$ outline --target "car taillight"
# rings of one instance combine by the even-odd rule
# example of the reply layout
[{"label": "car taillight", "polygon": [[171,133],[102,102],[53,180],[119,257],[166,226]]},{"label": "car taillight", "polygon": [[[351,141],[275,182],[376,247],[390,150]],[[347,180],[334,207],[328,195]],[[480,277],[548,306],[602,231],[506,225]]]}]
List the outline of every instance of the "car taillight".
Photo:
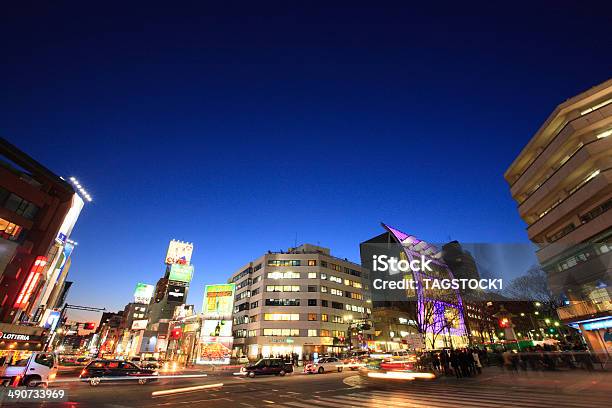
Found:
[{"label": "car taillight", "polygon": [[83,369],[80,374],[80,376],[85,376],[87,373],[87,369]]}]

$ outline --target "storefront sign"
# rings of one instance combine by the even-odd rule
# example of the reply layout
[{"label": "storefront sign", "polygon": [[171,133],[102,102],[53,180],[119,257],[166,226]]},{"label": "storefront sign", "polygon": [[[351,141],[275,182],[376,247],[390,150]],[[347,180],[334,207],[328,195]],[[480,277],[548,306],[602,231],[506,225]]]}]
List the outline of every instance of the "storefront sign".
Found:
[{"label": "storefront sign", "polygon": [[5,341],[28,342],[40,342],[42,338],[41,336],[25,334],[6,332],[0,332],[0,341]]}]

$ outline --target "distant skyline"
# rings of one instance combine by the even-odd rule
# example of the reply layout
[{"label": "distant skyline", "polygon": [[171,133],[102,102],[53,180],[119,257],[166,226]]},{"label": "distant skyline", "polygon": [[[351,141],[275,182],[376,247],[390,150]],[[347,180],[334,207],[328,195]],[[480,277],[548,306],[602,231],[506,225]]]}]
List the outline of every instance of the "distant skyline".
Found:
[{"label": "distant skyline", "polygon": [[[94,198],[85,207],[71,237],[78,242],[68,280],[75,281],[67,302],[118,310],[131,300],[136,282],[155,283],[164,271],[164,256],[170,238],[193,242],[195,273],[187,301],[200,309],[204,284],[224,282],[235,270],[268,250],[284,250],[298,242],[330,247],[333,255],[359,262],[359,243],[381,233],[381,220],[429,242],[530,243],[502,174],[558,104],[610,78],[612,58],[605,46],[609,41],[609,2],[590,7],[571,2],[530,3],[516,8],[489,3],[434,5],[346,3],[332,5],[244,2],[234,6],[201,2],[169,8],[155,2],[94,9],[83,3],[5,4],[0,32],[4,40],[1,65],[0,134],[60,176],[76,176]],[[522,264],[531,262],[526,252]]]}]

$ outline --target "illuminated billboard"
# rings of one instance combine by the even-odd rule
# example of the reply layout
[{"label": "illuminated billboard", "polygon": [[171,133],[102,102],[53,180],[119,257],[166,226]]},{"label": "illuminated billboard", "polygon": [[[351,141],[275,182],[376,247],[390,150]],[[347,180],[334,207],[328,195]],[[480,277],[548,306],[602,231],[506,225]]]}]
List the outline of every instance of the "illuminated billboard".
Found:
[{"label": "illuminated billboard", "polygon": [[172,302],[183,303],[185,299],[185,297],[186,287],[182,286],[174,285],[169,285],[168,287],[167,296],[168,302]]},{"label": "illuminated billboard", "polygon": [[134,330],[145,330],[147,326],[148,322],[147,318],[142,320],[135,320],[133,321],[131,329]]},{"label": "illuminated billboard", "polygon": [[213,337],[228,337],[232,336],[232,320],[205,320],[202,328],[201,335],[203,341],[213,341]]},{"label": "illuminated billboard", "polygon": [[189,265],[190,263],[193,250],[193,245],[194,244],[175,240],[171,240],[169,244],[165,261],[166,264],[176,264]]},{"label": "illuminated billboard", "polygon": [[199,343],[198,352],[196,362],[198,364],[229,364],[230,362],[231,353],[233,342],[233,337],[217,337],[215,342],[201,340]]},{"label": "illuminated billboard", "polygon": [[134,302],[142,304],[149,304],[153,296],[154,290],[154,286],[149,284],[142,283],[138,283],[134,292]]},{"label": "illuminated billboard", "polygon": [[235,284],[219,284],[215,285],[205,285],[203,312],[205,319],[221,319],[223,320],[232,318],[234,298],[235,288]]},{"label": "illuminated billboard", "polygon": [[169,280],[172,281],[176,281],[188,283],[191,281],[194,269],[193,265],[172,264],[170,269]]}]

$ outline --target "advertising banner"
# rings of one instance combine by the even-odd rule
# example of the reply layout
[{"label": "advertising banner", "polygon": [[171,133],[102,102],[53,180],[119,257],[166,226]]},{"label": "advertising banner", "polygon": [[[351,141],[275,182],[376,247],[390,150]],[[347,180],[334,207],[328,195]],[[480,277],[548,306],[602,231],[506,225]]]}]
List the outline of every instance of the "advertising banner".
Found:
[{"label": "advertising banner", "polygon": [[182,286],[174,285],[169,285],[167,294],[168,296],[168,302],[172,302],[183,303],[185,299],[185,297],[186,287]]},{"label": "advertising banner", "polygon": [[198,356],[196,362],[198,364],[229,364],[233,342],[233,337],[220,337],[214,338],[216,341],[206,341],[206,337],[200,340],[198,351]]},{"label": "advertising banner", "polygon": [[131,329],[134,330],[145,330],[147,326],[148,322],[147,318],[142,320],[134,320]]},{"label": "advertising banner", "polygon": [[178,264],[189,265],[191,258],[193,250],[193,245],[194,244],[175,240],[170,241],[165,261],[166,264]]},{"label": "advertising banner", "polygon": [[[204,320],[204,322],[201,333],[202,338],[209,337],[228,337],[232,336],[232,320]],[[210,338],[206,341],[212,341]]]},{"label": "advertising banner", "polygon": [[48,309],[45,311],[43,323],[44,322],[42,327],[51,331],[51,332],[54,331],[59,321],[60,316],[61,312],[57,310]]},{"label": "advertising banner", "polygon": [[154,286],[149,284],[143,283],[138,283],[134,292],[134,302],[142,304],[149,304],[153,295],[154,291]]},{"label": "advertising banner", "polygon": [[172,264],[170,269],[169,280],[172,281],[176,281],[188,283],[191,281],[194,269],[193,265]]},{"label": "advertising banner", "polygon": [[203,308],[204,318],[212,320],[219,319],[232,319],[235,288],[235,284],[218,284],[216,285],[205,285],[204,302]]}]

